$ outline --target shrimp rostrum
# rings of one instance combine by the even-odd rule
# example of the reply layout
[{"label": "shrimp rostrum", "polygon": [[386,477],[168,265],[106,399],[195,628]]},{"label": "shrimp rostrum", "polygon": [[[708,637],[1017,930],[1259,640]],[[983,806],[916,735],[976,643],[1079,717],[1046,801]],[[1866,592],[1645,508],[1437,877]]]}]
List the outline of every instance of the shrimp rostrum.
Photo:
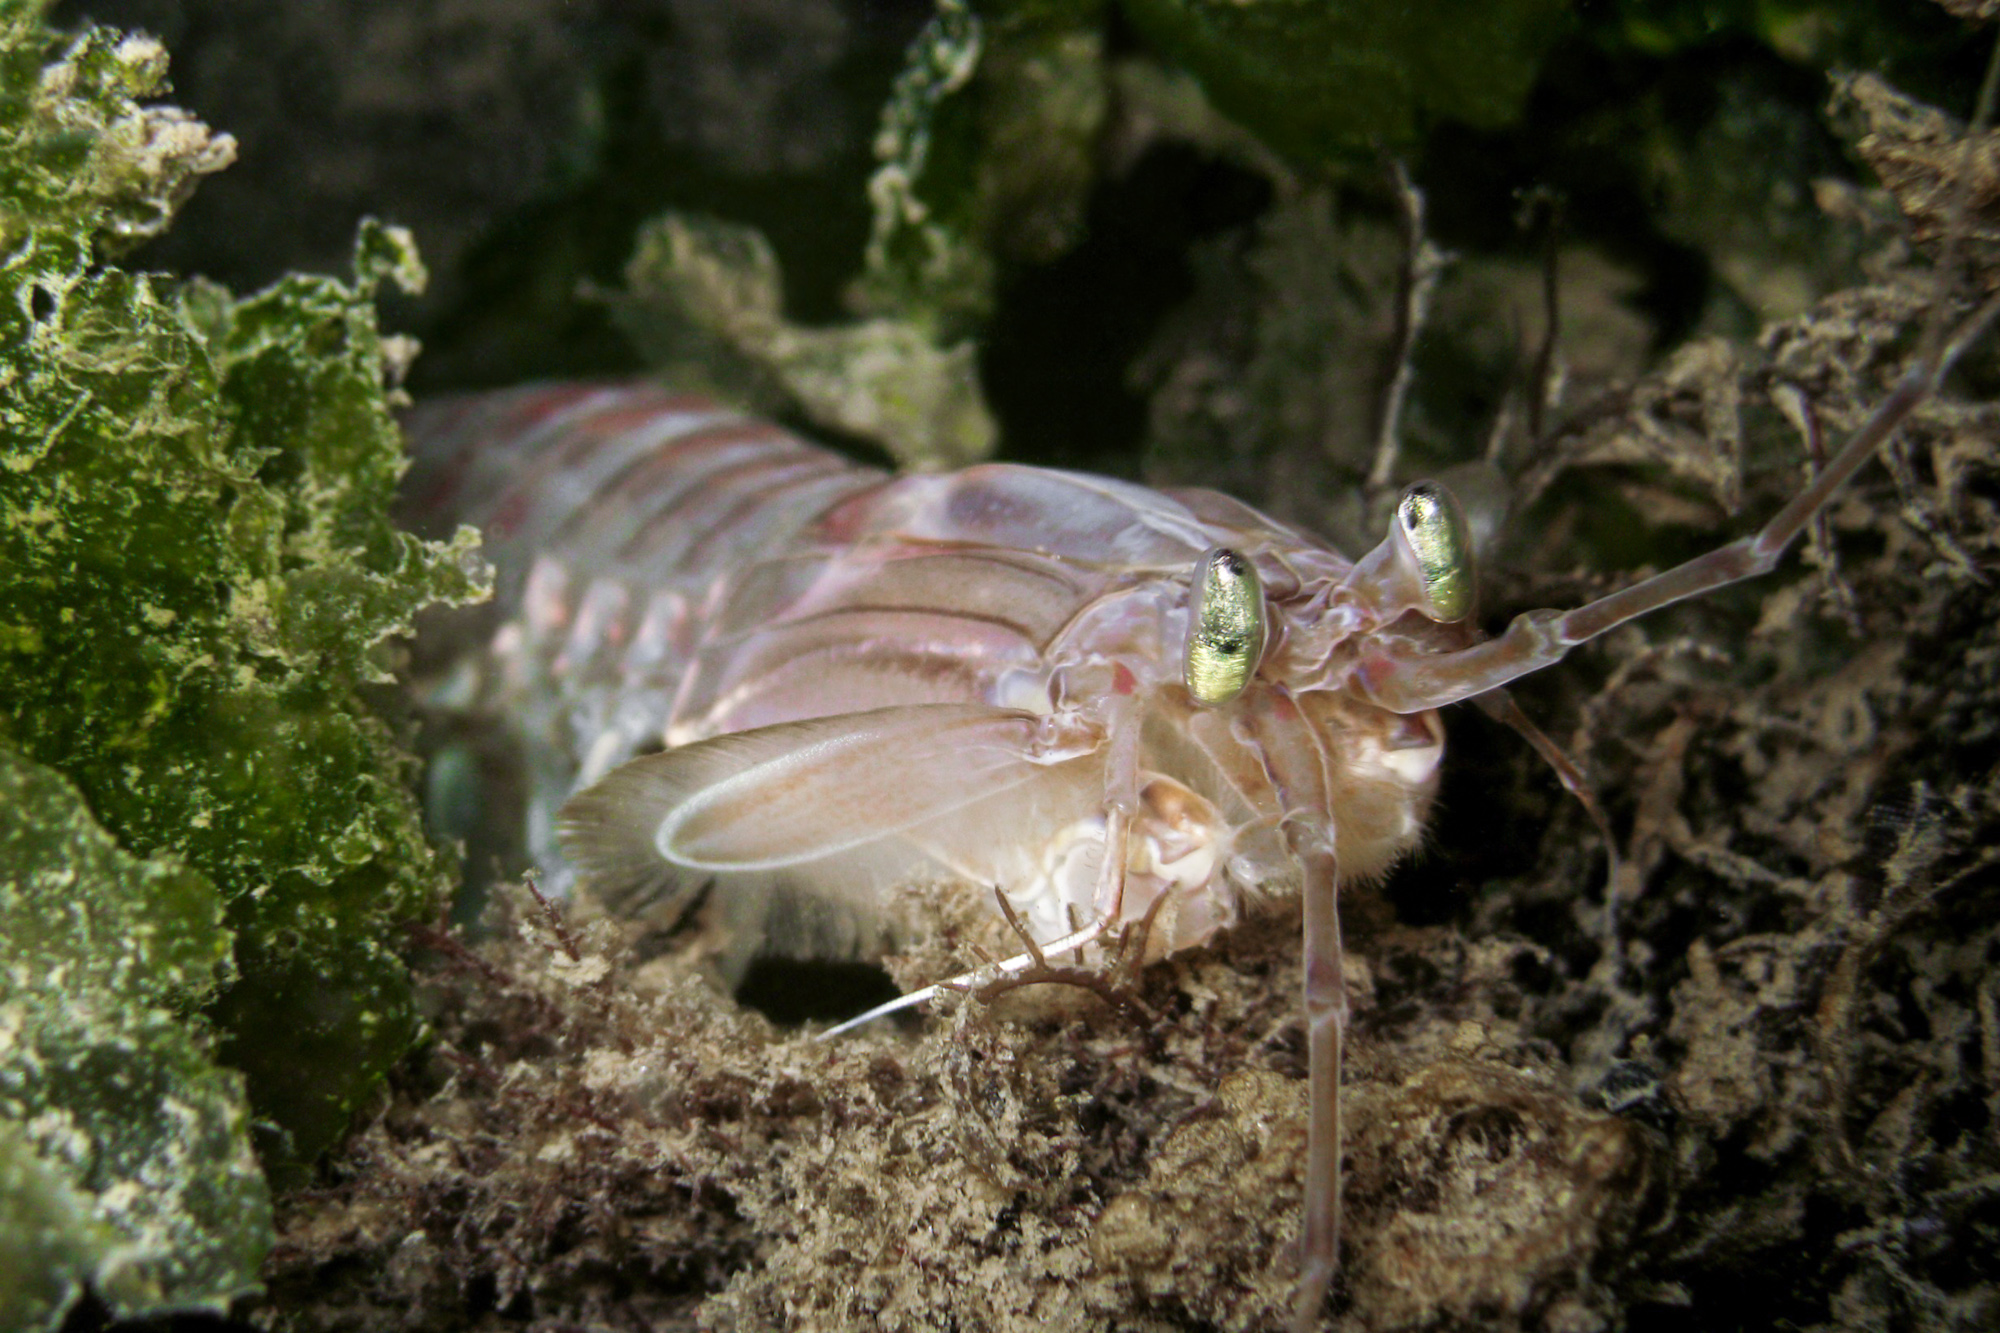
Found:
[{"label": "shrimp rostrum", "polygon": [[1574,610],[1526,612],[1489,640],[1470,624],[1475,587],[1466,522],[1447,490],[1423,483],[1404,491],[1382,542],[1357,560],[1209,490],[1160,491],[1093,476],[994,463],[947,475],[890,476],[846,462],[765,424],[648,386],[539,388],[439,405],[418,423],[417,508],[483,526],[501,575],[502,625],[467,689],[510,716],[529,754],[531,844],[618,913],[672,916],[704,891],[795,948],[841,950],[908,885],[953,882],[989,900],[996,891],[1043,950],[1086,948],[1144,922],[1147,958],[1199,946],[1266,902],[1302,897],[1311,1111],[1296,1325],[1314,1324],[1335,1269],[1339,1240],[1341,1056],[1347,1019],[1336,898],[1343,884],[1379,875],[1420,839],[1444,749],[1438,708],[1493,692],[1629,619],[1771,568],[1815,513],[1929,391],[1964,336],[1929,353],[1815,479],[1759,532]]}]

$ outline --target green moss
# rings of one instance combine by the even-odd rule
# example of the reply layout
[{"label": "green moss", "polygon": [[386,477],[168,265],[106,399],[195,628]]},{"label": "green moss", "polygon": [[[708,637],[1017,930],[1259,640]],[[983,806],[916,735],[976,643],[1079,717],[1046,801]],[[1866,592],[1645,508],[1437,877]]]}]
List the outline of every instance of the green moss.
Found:
[{"label": "green moss", "polygon": [[[270,1165],[310,1160],[334,1135],[415,1031],[407,980],[391,949],[401,922],[429,911],[448,879],[422,834],[406,756],[359,691],[388,677],[387,644],[424,604],[482,596],[487,578],[470,539],[427,545],[394,530],[386,511],[403,462],[389,379],[407,353],[377,332],[372,292],[385,279],[413,288],[423,276],[406,236],[365,225],[352,280],[296,276],[241,300],[212,285],[125,271],[111,261],[165,224],[199,177],[228,164],[234,145],[175,110],[140,104],[162,86],[166,58],[156,42],[95,29],[72,39],[48,31],[39,4],[0,0],[0,740],[22,799],[0,798],[11,854],[1,859],[0,1006],[19,1039],[0,1043],[0,1210],[24,1245],[0,1255],[0,1290],[27,1292],[18,1323],[59,1309],[81,1273],[121,1312],[220,1299],[248,1282],[269,1227],[263,1183],[246,1153],[244,1078],[216,1067],[203,1009],[216,1018],[225,1058],[249,1074],[249,1106],[277,1130]],[[46,985],[59,946],[71,985]]]}]

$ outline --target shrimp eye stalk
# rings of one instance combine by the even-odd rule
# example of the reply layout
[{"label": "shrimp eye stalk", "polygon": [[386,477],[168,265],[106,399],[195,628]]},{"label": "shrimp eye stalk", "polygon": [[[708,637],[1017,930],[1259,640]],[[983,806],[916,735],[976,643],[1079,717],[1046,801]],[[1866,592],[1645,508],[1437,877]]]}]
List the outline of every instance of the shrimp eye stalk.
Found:
[{"label": "shrimp eye stalk", "polygon": [[1454,496],[1442,486],[1424,481],[1409,487],[1399,501],[1394,521],[1416,569],[1427,606],[1420,607],[1429,618],[1442,622],[1460,622],[1473,612],[1476,589],[1470,528]]},{"label": "shrimp eye stalk", "polygon": [[1214,706],[1230,702],[1245,690],[1261,659],[1267,638],[1267,614],[1260,580],[1251,561],[1232,549],[1217,547],[1204,554],[1194,569],[1183,679],[1191,695],[1200,703]]}]

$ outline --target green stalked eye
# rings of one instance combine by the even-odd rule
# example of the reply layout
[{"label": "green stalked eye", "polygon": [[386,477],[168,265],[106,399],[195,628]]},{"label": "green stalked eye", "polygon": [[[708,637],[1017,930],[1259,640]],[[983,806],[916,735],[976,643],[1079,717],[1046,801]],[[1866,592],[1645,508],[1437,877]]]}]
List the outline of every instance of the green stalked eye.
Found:
[{"label": "green stalked eye", "polygon": [[1426,614],[1442,622],[1460,621],[1472,612],[1475,587],[1469,528],[1455,498],[1444,487],[1426,481],[1407,488],[1397,507],[1397,522],[1415,558],[1430,606]]},{"label": "green stalked eye", "polygon": [[1226,548],[1216,548],[1205,554],[1197,564],[1193,578],[1184,679],[1190,693],[1202,704],[1225,704],[1243,692],[1261,659],[1266,637],[1266,613],[1260,580],[1253,565],[1243,555]]}]

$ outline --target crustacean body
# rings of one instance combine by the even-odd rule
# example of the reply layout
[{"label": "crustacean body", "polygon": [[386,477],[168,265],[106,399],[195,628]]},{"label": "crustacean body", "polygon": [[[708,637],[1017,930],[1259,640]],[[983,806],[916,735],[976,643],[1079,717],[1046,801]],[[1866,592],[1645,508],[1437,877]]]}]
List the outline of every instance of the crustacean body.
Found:
[{"label": "crustacean body", "polygon": [[1200,945],[1265,899],[1303,896],[1312,1114],[1296,1326],[1315,1324],[1338,1254],[1341,1053],[1346,1016],[1336,895],[1341,883],[1378,874],[1419,840],[1443,751],[1439,706],[1490,693],[1629,618],[1770,568],[1817,510],[1933,385],[1946,356],[1934,352],[1765,529],[1573,612],[1528,612],[1493,640],[1475,631],[1466,527],[1448,493],[1424,484],[1405,491],[1384,542],[1356,562],[1214,491],[1163,492],[1092,476],[1002,464],[902,478],[855,465],[755,420],[646,385],[542,387],[433,405],[413,424],[418,460],[406,491],[420,522],[479,524],[500,575],[498,602],[473,632],[482,645],[440,695],[507,718],[530,768],[529,845],[546,868],[577,875],[616,912],[672,916],[704,887],[786,951],[852,951],[909,886],[950,880],[987,899],[997,890],[1036,943],[1065,950],[1142,922],[1148,957]]},{"label": "crustacean body", "polygon": [[[1300,887],[1292,841],[1327,808],[1344,812],[1324,831],[1345,875],[1376,874],[1419,837],[1443,742],[1433,711],[1398,715],[1342,690],[1338,646],[1395,617],[1349,581],[1350,561],[1215,492],[1163,493],[1106,479],[1007,465],[897,478],[849,463],[759,422],[647,387],[536,390],[463,404],[426,422],[424,452],[440,469],[415,480],[418,509],[482,525],[511,617],[494,639],[473,692],[524,734],[539,770],[529,840],[547,861],[560,801],[663,744],[667,751],[571,808],[561,839],[568,862],[621,910],[639,910],[715,879],[741,897],[778,885],[866,914],[898,885],[940,876],[1003,889],[1037,940],[1153,915],[1152,953],[1194,946],[1237,920],[1247,900]],[[1252,565],[1270,613],[1263,673],[1226,706],[1200,704],[1183,682],[1191,581],[1206,552],[1222,546]],[[1105,873],[1103,850],[1117,822],[1126,847],[1123,876]]]}]

